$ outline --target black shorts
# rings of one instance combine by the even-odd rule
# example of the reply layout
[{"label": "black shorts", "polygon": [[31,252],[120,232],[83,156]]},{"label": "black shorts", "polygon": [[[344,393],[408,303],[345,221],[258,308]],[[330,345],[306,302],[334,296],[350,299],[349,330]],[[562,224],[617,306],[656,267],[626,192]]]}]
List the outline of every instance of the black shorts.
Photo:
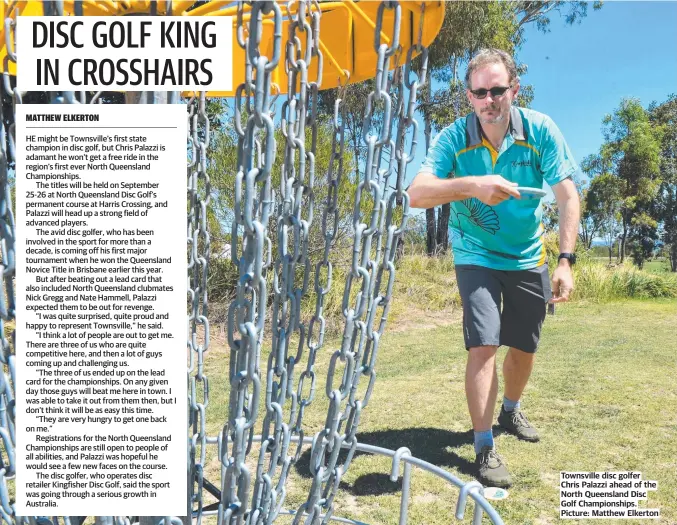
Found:
[{"label": "black shorts", "polygon": [[552,296],[547,263],[537,268],[525,270],[504,271],[471,265],[462,265],[456,266],[457,281],[463,305],[463,326],[466,349],[481,346],[509,346],[533,354],[537,348],[543,323],[545,318],[547,302]]}]

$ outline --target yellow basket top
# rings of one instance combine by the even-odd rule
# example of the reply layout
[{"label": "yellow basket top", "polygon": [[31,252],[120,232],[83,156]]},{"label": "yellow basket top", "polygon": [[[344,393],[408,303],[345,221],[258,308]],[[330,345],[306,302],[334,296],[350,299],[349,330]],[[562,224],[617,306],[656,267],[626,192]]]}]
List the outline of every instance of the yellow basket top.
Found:
[{"label": "yellow basket top", "polygon": [[[376,54],[374,48],[374,37],[379,1],[361,1],[348,0],[341,2],[324,2],[313,4],[321,9],[320,49],[324,59],[321,89],[329,89],[348,83],[360,82],[375,76]],[[399,62],[403,63],[409,49],[417,44],[420,32],[422,46],[429,46],[441,29],[444,17],[444,2],[440,0],[428,1],[401,1],[401,18],[399,44],[401,49]],[[166,15],[170,3],[173,16],[233,16],[233,91],[208,92],[209,96],[234,96],[236,87],[245,80],[245,52],[237,43],[237,6],[231,1],[214,1],[187,12],[195,0],[177,0],[170,2],[158,0],[155,8],[158,15]],[[115,16],[151,14],[152,2],[148,0],[128,1],[98,0],[82,0],[82,12],[83,16]],[[42,0],[16,0],[7,2],[0,2],[0,11],[3,21],[6,16],[44,16]],[[272,57],[274,21],[271,14],[263,18],[263,31],[260,48],[262,54]],[[7,55],[5,32],[7,27],[3,24],[0,30],[0,62],[3,71],[15,75],[16,64]],[[281,59],[271,74],[271,82],[276,85],[278,93],[285,93],[288,85],[285,69],[285,61]],[[392,38],[394,15],[392,10],[386,9],[384,14],[380,41],[389,45]],[[283,14],[282,47],[284,51],[288,32],[287,2],[279,2]],[[317,78],[318,60],[314,57],[308,70],[309,82]],[[65,0],[64,4],[64,15],[75,16],[75,1]],[[245,3],[243,20],[248,23],[251,6]],[[391,67],[395,66],[398,60],[391,60]]]}]

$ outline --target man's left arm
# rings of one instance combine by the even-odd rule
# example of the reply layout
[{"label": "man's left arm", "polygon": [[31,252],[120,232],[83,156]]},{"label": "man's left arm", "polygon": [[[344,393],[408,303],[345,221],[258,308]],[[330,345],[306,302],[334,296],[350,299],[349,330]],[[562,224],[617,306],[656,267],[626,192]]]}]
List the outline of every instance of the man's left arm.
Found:
[{"label": "man's left arm", "polygon": [[[567,178],[552,186],[559,210],[559,241],[560,253],[574,253],[580,220],[580,205],[578,193],[572,178]],[[568,301],[570,295],[574,287],[573,273],[569,260],[562,258],[559,262],[552,276],[552,290],[553,294],[552,303]]]}]

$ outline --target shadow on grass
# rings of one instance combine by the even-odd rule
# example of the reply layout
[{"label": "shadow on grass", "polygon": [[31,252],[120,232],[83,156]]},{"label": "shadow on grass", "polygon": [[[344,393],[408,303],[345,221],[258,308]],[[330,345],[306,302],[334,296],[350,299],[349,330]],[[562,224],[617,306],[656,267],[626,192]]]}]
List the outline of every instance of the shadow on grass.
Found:
[{"label": "shadow on grass", "polygon": [[[395,450],[401,447],[408,447],[413,456],[439,467],[452,469],[464,476],[473,477],[476,471],[474,461],[470,461],[456,453],[453,449],[466,445],[472,445],[474,441],[472,429],[465,432],[456,432],[435,428],[410,428],[405,429],[378,431],[357,434],[359,443]],[[398,492],[401,488],[402,468],[399,482],[390,482],[389,473],[369,473],[361,475],[351,484],[341,481],[340,488],[355,496],[376,495]],[[311,450],[307,449],[301,456],[295,466],[297,473],[303,477],[310,478],[310,462]],[[337,464],[342,464],[345,460],[346,454],[343,450],[339,456]],[[503,431],[497,426],[493,427],[494,436],[500,435]],[[355,457],[367,454],[358,452]]]}]

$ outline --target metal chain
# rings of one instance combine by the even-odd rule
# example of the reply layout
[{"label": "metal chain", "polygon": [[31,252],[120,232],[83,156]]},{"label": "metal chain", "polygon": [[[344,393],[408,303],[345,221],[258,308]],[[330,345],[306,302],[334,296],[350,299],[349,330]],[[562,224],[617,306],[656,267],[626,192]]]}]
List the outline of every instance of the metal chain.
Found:
[{"label": "metal chain", "polygon": [[[308,252],[309,233],[313,224],[318,94],[324,66],[320,46],[320,6],[315,0],[300,0],[287,3],[288,27],[285,67],[289,76],[288,96],[281,108],[284,155],[278,192],[273,189],[271,175],[276,155],[271,75],[281,58],[282,11],[274,1],[251,2],[249,24],[244,23],[244,2],[237,4],[237,42],[245,50],[245,81],[236,89],[235,128],[239,138],[231,255],[239,270],[236,296],[229,308],[228,325],[230,400],[228,418],[218,438],[222,496],[218,511],[218,524],[273,524],[286,498],[285,486],[291,467],[301,454],[301,445],[290,451],[290,440],[304,438],[303,417],[316,392],[315,358],[324,343],[324,299],[332,285],[332,265],[328,258],[339,227],[338,191],[343,175],[345,92],[343,85],[334,108],[332,152],[326,177],[327,192],[322,212],[323,253],[314,267],[315,312],[307,326],[300,316],[300,305],[308,290],[312,266]],[[306,502],[299,508],[293,523],[325,524],[331,515],[338,486],[354,455],[359,418],[373,391],[379,339],[385,328],[395,274],[396,247],[408,217],[408,198],[404,189],[404,172],[414,157],[416,126],[414,115],[416,91],[425,80],[425,59],[416,81],[410,81],[411,50],[404,67],[389,75],[390,58],[399,59],[400,6],[396,1],[379,5],[375,41],[377,79],[367,102],[363,140],[367,147],[367,160],[355,194],[352,222],[354,237],[352,261],[343,296],[344,329],[341,348],[332,355],[326,385],[329,408],[324,428],[314,436],[311,454],[312,486]],[[201,524],[207,444],[206,411],[209,404],[209,383],[203,365],[209,346],[207,279],[210,243],[206,220],[211,191],[207,169],[210,132],[204,92],[188,101],[187,170],[188,317],[189,453],[189,501]],[[8,523],[16,523],[6,481],[14,476],[14,338],[5,338],[5,322],[14,320],[14,228],[8,170],[14,155],[14,124],[6,130],[3,119],[0,152],[0,235],[2,240],[3,288],[0,298],[1,373],[0,378],[0,516]],[[246,463],[261,402],[261,355],[268,298],[268,283],[272,281],[271,350],[267,360],[262,441],[254,480]],[[263,55],[260,48],[264,17],[274,22],[272,55]],[[393,12],[393,39],[388,46],[379,42],[385,10]],[[8,59],[16,61],[11,40],[17,9],[13,9],[5,20]],[[21,94],[12,88],[9,73],[3,73],[3,88],[15,105],[21,102]],[[100,524],[130,525],[130,517],[99,517]],[[53,102],[78,103],[74,92],[54,96]],[[301,360],[306,346],[309,358],[295,385],[296,366]],[[397,160],[396,191],[389,191],[389,181]],[[275,262],[269,230],[277,234]],[[376,126],[377,106],[383,108],[382,125]],[[339,463],[340,447],[348,447],[348,456]],[[427,56],[419,32],[417,51]],[[178,517],[164,517],[166,525],[180,522]],[[366,387],[359,388],[362,375],[368,377]],[[411,144],[408,155],[403,152],[407,139]],[[396,141],[390,138],[396,120]],[[317,78],[308,79],[312,65]],[[54,14],[58,14],[63,4],[57,3]],[[410,97],[405,105],[405,85]]]},{"label": "metal chain", "polygon": [[[303,435],[302,420],[303,414],[298,405],[299,392],[295,388],[295,366],[302,358],[307,328],[300,315],[301,303],[307,292],[311,269],[308,253],[309,232],[313,222],[314,204],[315,160],[317,137],[317,101],[322,72],[322,57],[319,47],[320,7],[306,0],[287,3],[288,32],[285,67],[288,75],[288,96],[282,107],[282,134],[285,139],[284,159],[276,207],[277,255],[273,267],[272,348],[268,358],[266,378],[266,413],[263,423],[262,440],[256,477],[256,488],[252,504],[253,510],[249,523],[273,523],[280,511],[286,496],[286,483],[290,468],[300,455],[301,444],[292,455],[288,450],[292,436]],[[316,80],[308,82],[308,73],[313,63],[317,63]],[[298,340],[297,348],[290,347],[294,335]],[[305,41],[305,53],[301,57],[302,41]],[[285,408],[289,403],[289,412],[285,415]],[[310,147],[305,147],[309,135]]]},{"label": "metal chain", "polygon": [[[343,170],[344,131],[341,98],[335,104],[334,134],[322,224],[325,247],[322,259],[315,266],[316,311],[307,327],[300,316],[301,301],[307,292],[311,266],[308,251],[309,232],[313,221],[317,102],[322,72],[322,56],[319,50],[319,4],[307,0],[287,3],[288,33],[285,66],[288,77],[288,98],[281,106],[284,155],[278,192],[271,190],[271,171],[275,158],[269,72],[280,57],[280,12],[274,2],[251,3],[249,25],[244,25],[244,4],[238,4],[237,41],[245,52],[245,81],[236,89],[235,128],[238,135],[238,172],[236,178],[231,254],[239,269],[238,293],[229,310],[230,382],[231,390],[228,419],[219,438],[219,453],[222,463],[222,498],[219,508],[219,523],[273,523],[284,503],[286,479],[302,448],[289,452],[291,437],[303,438],[303,415],[315,392],[315,357],[324,340],[323,300],[331,285],[329,253],[338,228],[338,189]],[[405,117],[401,68],[393,88],[389,59],[399,53],[400,4],[393,1],[379,6],[375,40],[377,71],[375,88],[368,98],[363,137],[368,153],[363,176],[356,189],[353,216],[354,243],[352,264],[345,288],[343,306],[345,321],[343,344],[331,358],[326,390],[330,405],[324,429],[315,436],[311,453],[311,469],[314,479],[307,501],[299,508],[293,523],[326,523],[331,515],[337,487],[354,454],[360,413],[370,399],[375,377],[374,367],[379,339],[384,329],[395,275],[394,260],[397,243],[408,216],[408,202],[403,184],[405,165],[412,160],[416,144],[414,139],[408,156],[397,155],[409,132],[415,132],[413,116],[417,86],[407,80],[410,99]],[[267,359],[263,428],[254,486],[246,460],[261,399],[261,357],[269,268],[272,274],[272,347]],[[272,57],[263,56],[259,48],[263,17],[271,17],[275,25]],[[393,12],[393,39],[389,45],[379,43],[386,8]],[[271,203],[275,203],[276,258],[271,266],[271,245],[268,238]],[[308,346],[308,360],[295,388],[295,365],[302,359],[304,344]],[[393,126],[393,97],[389,91],[397,91],[397,145],[390,137]],[[399,161],[396,193],[387,192],[395,157]],[[374,134],[376,105],[383,106],[380,130]],[[341,386],[333,387],[337,366],[343,366]],[[358,395],[359,381],[363,375],[369,378],[364,394]],[[339,452],[344,443],[349,449],[348,457],[338,465]],[[308,81],[308,71],[315,60],[317,82]],[[377,311],[382,312],[377,329],[373,328]],[[399,225],[392,224],[396,215],[401,215]],[[385,158],[387,169],[380,168]]]},{"label": "metal chain", "polygon": [[187,110],[188,126],[187,145],[188,143],[187,186],[188,209],[187,220],[188,271],[188,301],[189,305],[188,324],[189,339],[187,343],[189,362],[188,370],[189,416],[188,424],[190,429],[189,452],[189,464],[191,468],[188,480],[190,503],[197,506],[198,524],[201,523],[203,502],[204,470],[207,449],[206,410],[209,403],[209,382],[204,370],[204,355],[208,351],[210,340],[207,285],[210,238],[207,228],[207,211],[211,196],[210,180],[207,171],[207,150],[210,138],[209,121],[206,111],[206,103],[205,92],[200,93],[189,101]]},{"label": "metal chain", "polygon": [[[35,523],[46,524],[80,525],[85,517],[78,516],[44,516],[38,517],[16,516],[8,484],[15,476],[15,456],[16,452],[15,433],[15,330],[9,339],[5,331],[6,323],[15,322],[15,295],[14,288],[15,266],[15,228],[11,195],[10,173],[16,160],[15,150],[16,132],[15,125],[16,105],[22,103],[22,93],[13,87],[13,80],[7,63],[3,72],[2,87],[2,103],[8,95],[11,99],[12,109],[6,124],[4,104],[0,105],[0,247],[3,274],[0,283],[0,360],[2,367],[0,379],[0,518],[7,524],[35,525]],[[196,301],[201,307],[197,323],[202,317],[206,322],[206,265],[209,243],[205,228],[205,211],[208,204],[209,186],[207,178],[204,197],[198,199],[200,214],[196,215],[200,225],[198,237],[203,256],[190,258],[201,271],[200,287],[195,288]],[[16,65],[17,57],[15,50],[16,32],[16,19],[20,15],[19,4],[13,3],[5,10],[5,47],[9,61]],[[86,92],[49,92],[50,103],[65,104],[87,103]],[[140,520],[149,520],[144,518],[125,516],[102,516],[95,519],[97,525],[138,525]],[[64,16],[63,2],[43,2],[44,16]],[[203,139],[198,150],[204,160],[204,146],[209,140],[208,125],[202,96],[202,122],[207,124],[206,130],[200,135]],[[153,521],[167,525],[182,525],[181,517],[165,516]],[[75,0],[76,15],[82,15],[81,1]],[[206,176],[205,162],[197,162],[203,178]],[[95,94],[89,103],[100,103],[101,92]],[[204,351],[208,346],[208,335],[205,344],[200,347]],[[204,332],[208,334],[208,324]],[[192,341],[198,340],[194,335]],[[191,253],[196,254],[194,247]]]},{"label": "metal chain", "polygon": [[[362,410],[366,407],[372,394],[375,378],[375,366],[380,338],[384,331],[395,277],[394,262],[397,244],[405,226],[409,211],[408,200],[404,187],[405,166],[413,160],[416,145],[413,113],[417,88],[424,80],[425,64],[417,82],[407,82],[410,99],[405,115],[403,101],[402,68],[397,68],[392,77],[389,73],[391,57],[399,58],[399,31],[401,20],[401,9],[398,2],[384,2],[379,5],[374,35],[374,48],[377,55],[375,87],[367,99],[363,128],[363,139],[367,147],[367,155],[362,178],[356,188],[353,212],[353,254],[351,270],[347,277],[342,305],[345,322],[341,348],[334,353],[330,361],[326,387],[329,408],[324,428],[313,439],[310,464],[313,480],[307,501],[298,508],[293,524],[300,524],[306,514],[305,524],[326,524],[332,516],[334,501],[342,477],[352,461],[357,445],[356,435]],[[393,12],[393,35],[390,45],[379,42],[386,9]],[[399,160],[395,192],[388,192],[388,181],[392,171],[394,155]],[[408,136],[412,144],[408,156],[396,155]],[[383,107],[382,121],[378,131],[375,116],[377,105]],[[390,137],[393,121],[397,122],[397,145]],[[342,447],[348,451],[343,463],[339,463],[339,453]],[[399,93],[395,114],[391,92]],[[359,388],[362,375],[368,378],[366,387]],[[400,225],[394,224],[395,215],[400,215]],[[423,50],[419,31],[418,50]],[[340,384],[334,383],[335,376],[341,377]],[[410,52],[407,57],[407,69],[412,56]],[[378,311],[381,319],[375,327]]]},{"label": "metal chain", "polygon": [[[273,197],[271,171],[275,160],[276,148],[271,107],[271,73],[278,64],[281,52],[282,14],[279,5],[274,1],[251,2],[249,27],[244,26],[244,4],[239,2],[237,16],[237,41],[245,52],[245,80],[236,90],[235,113],[235,127],[238,134],[238,171],[236,176],[234,214],[231,242],[231,255],[239,270],[236,297],[230,306],[228,314],[228,342],[230,349],[230,398],[228,418],[219,437],[219,456],[222,464],[221,489],[222,495],[218,511],[218,524],[262,523],[271,512],[269,495],[264,498],[264,487],[271,484],[259,475],[256,479],[253,499],[254,511],[250,512],[251,473],[245,461],[250,450],[260,403],[260,360],[266,315],[267,295],[266,273],[270,266],[272,244],[268,235],[268,225],[273,209]],[[264,16],[272,17],[274,26],[272,56],[265,56],[260,49]],[[242,126],[243,96],[246,96],[246,126]],[[241,231],[243,238],[240,248],[238,239]],[[262,474],[261,460],[257,471]]]},{"label": "metal chain", "polygon": [[[14,288],[15,268],[15,232],[10,175],[16,161],[15,145],[16,141],[16,105],[22,103],[22,94],[13,85],[13,80],[9,72],[9,62],[16,64],[16,20],[20,13],[18,5],[13,5],[5,11],[4,27],[5,31],[5,48],[7,52],[8,61],[3,72],[2,93],[0,108],[0,242],[2,273],[0,284],[0,360],[2,366],[0,377],[0,516],[3,522],[14,525],[16,523],[35,523],[34,518],[16,516],[14,506],[11,501],[8,481],[13,480],[16,473],[15,397],[16,379],[16,331],[12,330],[11,336],[8,340],[5,330],[6,323],[15,323],[15,292]],[[73,92],[49,93],[53,103],[79,103]],[[63,16],[63,4],[59,2],[52,5],[46,10],[45,15]],[[7,95],[11,98],[12,110],[7,119],[8,128],[5,124],[4,102]],[[71,525],[72,520],[78,524],[80,519],[66,516],[62,518],[64,525]],[[56,525],[59,521],[59,517],[51,517]],[[81,94],[83,102],[85,94]]]}]

